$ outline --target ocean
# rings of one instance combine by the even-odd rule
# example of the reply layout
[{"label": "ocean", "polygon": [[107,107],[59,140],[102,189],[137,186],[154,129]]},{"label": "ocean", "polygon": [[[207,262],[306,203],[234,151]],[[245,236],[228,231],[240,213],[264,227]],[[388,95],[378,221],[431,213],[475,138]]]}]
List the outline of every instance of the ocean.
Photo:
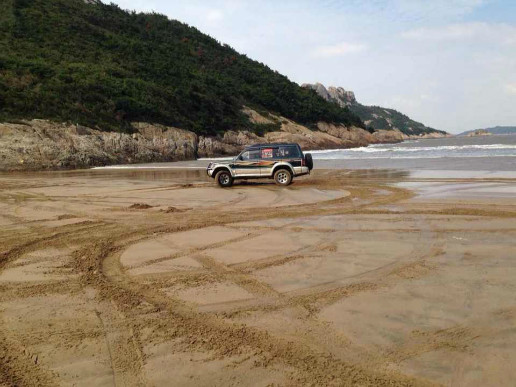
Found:
[{"label": "ocean", "polygon": [[380,144],[357,148],[334,150],[311,151],[316,166],[326,168],[374,169],[386,168],[405,169],[460,170],[516,171],[516,135],[494,135],[492,136],[466,137],[454,137],[450,138],[413,140],[395,144]]}]

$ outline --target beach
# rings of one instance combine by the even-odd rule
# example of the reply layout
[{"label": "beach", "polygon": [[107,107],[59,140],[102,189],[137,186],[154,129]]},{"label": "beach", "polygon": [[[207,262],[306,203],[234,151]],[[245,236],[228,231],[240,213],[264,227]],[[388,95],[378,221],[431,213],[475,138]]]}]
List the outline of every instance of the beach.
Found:
[{"label": "beach", "polygon": [[516,215],[515,178],[504,174],[437,172],[390,170],[317,169],[285,189],[265,180],[237,184],[229,189],[219,189],[201,168],[113,169],[0,175],[0,355],[5,368],[0,378],[2,384],[53,385],[293,385],[510,385],[516,377],[516,310],[514,299]]}]

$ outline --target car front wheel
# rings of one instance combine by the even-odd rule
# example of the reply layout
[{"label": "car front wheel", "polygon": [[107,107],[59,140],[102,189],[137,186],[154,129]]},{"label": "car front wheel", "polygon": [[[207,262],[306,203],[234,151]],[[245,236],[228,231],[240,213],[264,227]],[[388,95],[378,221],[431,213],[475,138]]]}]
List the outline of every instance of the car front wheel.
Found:
[{"label": "car front wheel", "polygon": [[230,173],[226,170],[222,170],[217,173],[215,179],[220,187],[231,187],[233,183],[233,178]]},{"label": "car front wheel", "polygon": [[278,169],[274,174],[274,180],[276,184],[283,186],[288,186],[292,181],[292,174],[289,170],[283,169]]}]

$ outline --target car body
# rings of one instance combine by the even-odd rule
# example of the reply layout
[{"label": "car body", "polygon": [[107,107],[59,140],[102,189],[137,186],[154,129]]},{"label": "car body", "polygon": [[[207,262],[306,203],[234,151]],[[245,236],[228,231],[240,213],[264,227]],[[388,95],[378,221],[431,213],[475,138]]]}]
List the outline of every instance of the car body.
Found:
[{"label": "car body", "polygon": [[[304,155],[300,146],[295,143],[269,143],[267,144],[255,144],[247,147],[236,157],[233,160],[225,162],[212,162],[208,165],[207,170],[208,177],[216,178],[220,171],[225,171],[223,181],[217,180],[220,186],[231,186],[234,180],[239,179],[274,178],[277,184],[282,185],[286,185],[290,184],[293,178],[299,176],[309,174],[313,166],[311,155],[309,154]],[[279,173],[280,169],[285,172]]]}]

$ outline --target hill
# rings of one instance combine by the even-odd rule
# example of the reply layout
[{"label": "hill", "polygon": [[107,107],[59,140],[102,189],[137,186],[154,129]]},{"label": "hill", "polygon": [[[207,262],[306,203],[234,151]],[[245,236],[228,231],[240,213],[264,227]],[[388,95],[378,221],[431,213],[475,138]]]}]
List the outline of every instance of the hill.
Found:
[{"label": "hill", "polygon": [[[0,78],[1,120],[39,118],[71,122],[103,130],[132,132],[131,122],[151,122],[182,128],[200,134],[217,134],[233,128],[257,129],[241,110],[245,104],[259,111],[271,112],[309,126],[321,120],[364,128],[362,121],[347,109],[330,104],[313,92],[305,89],[263,64],[250,59],[192,27],[159,14],[147,14],[124,11],[114,4],[107,5],[98,1],[68,0],[2,0],[2,15],[0,19],[0,66],[3,72]],[[277,130],[279,125],[270,125],[266,130]]]},{"label": "hill", "polygon": [[413,120],[407,116],[393,109],[385,108],[377,106],[368,106],[358,103],[353,92],[344,90],[342,87],[336,87],[330,86],[327,90],[324,85],[317,83],[315,84],[304,84],[303,86],[314,90],[325,99],[334,103],[342,107],[347,107],[354,113],[370,128],[376,130],[398,130],[408,136],[435,135],[445,135],[446,131],[440,131]]},{"label": "hill", "polygon": [[516,126],[496,126],[494,127],[477,129],[473,130],[466,131],[459,134],[457,135],[460,136],[464,136],[471,135],[476,132],[481,131],[489,133],[493,135],[501,135],[516,134]]}]

